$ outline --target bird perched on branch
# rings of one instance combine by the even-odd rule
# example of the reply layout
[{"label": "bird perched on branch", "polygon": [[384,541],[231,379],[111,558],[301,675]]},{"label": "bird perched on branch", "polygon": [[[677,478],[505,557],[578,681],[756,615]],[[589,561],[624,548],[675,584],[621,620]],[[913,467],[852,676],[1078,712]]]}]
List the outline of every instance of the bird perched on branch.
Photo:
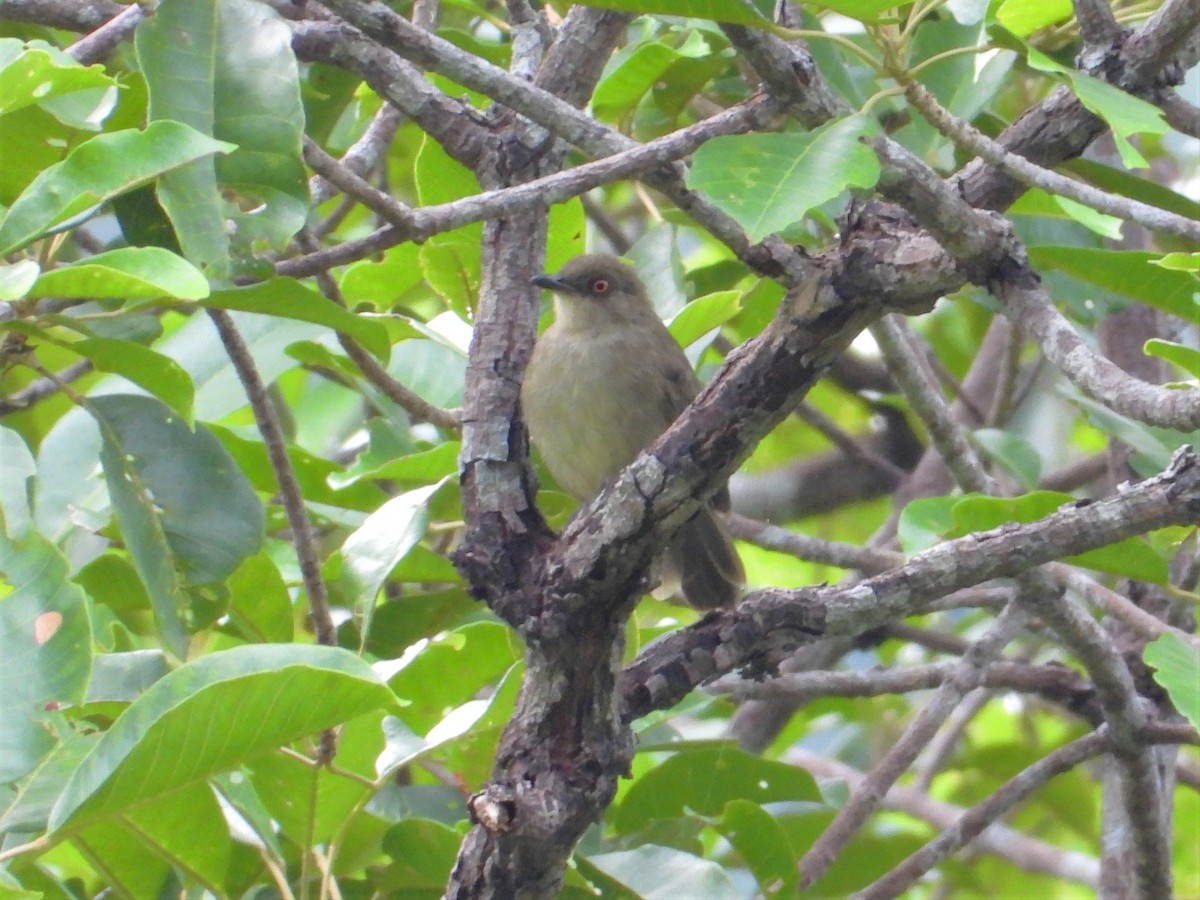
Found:
[{"label": "bird perched on branch", "polygon": [[[592,498],[604,484],[666,430],[702,387],[682,350],[656,314],[643,285],[631,267],[608,255],[584,255],[571,260],[557,274],[536,276],[532,282],[555,293],[555,321],[536,343],[522,387],[522,405],[533,443],[560,486],[580,501]],[[744,582],[743,567],[720,516],[730,505],[726,486],[675,534],[664,552],[662,577],[669,590],[678,589],[688,604],[700,610],[735,603]]]}]

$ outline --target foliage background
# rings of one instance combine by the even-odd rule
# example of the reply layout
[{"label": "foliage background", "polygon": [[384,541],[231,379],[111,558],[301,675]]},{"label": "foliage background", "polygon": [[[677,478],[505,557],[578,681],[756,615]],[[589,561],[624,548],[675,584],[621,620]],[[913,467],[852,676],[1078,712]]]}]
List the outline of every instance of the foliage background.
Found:
[{"label": "foliage background", "polygon": [[[1097,3],[839,1],[785,14],[792,31],[770,31],[772,10],[730,0],[598,3],[617,40],[586,106],[596,131],[562,120],[568,167],[677,134],[693,140],[688,186],[730,219],[685,213],[644,161],[586,184],[554,183],[469,205],[504,174],[468,168],[465,131],[530,135],[518,89],[502,79],[468,82],[461,67],[480,60],[526,81],[567,6],[457,2],[391,5],[448,43],[425,46],[405,33],[386,48],[367,27],[379,10],[364,4],[181,0],[136,5],[0,2],[0,481],[0,834],[2,896],[441,896],[470,823],[466,798],[486,785],[525,672],[522,638],[473,596],[449,557],[465,535],[459,422],[473,325],[495,276],[483,226],[551,201],[542,271],[590,248],[620,252],[634,263],[704,377],[766,328],[785,299],[786,263],[764,278],[761,247],[793,264],[828,251],[878,188],[882,133],[943,176],[965,167],[980,151],[941,135],[896,85],[915,77],[951,114],[993,137],[1064,85],[1104,120],[1104,133],[1064,169],[1112,198],[1103,212],[1040,187],[1016,189],[1005,213],[1071,328],[1147,383],[1179,386],[1178,418],[1131,415],[1118,394],[1087,397],[997,312],[1003,302],[968,283],[921,315],[872,327],[751,454],[732,483],[750,586],[796,588],[873,574],[949,538],[1047,515],[1067,499],[1107,497],[1119,482],[1157,474],[1197,432],[1197,259],[1187,226],[1144,228],[1130,200],[1197,221],[1196,71],[1158,107],[1079,72],[1073,60],[1098,48]],[[1105,720],[1089,666],[1038,621],[1014,626],[1004,663],[947,710],[945,727],[816,877],[797,868],[863,778],[907,735],[956,660],[992,626],[1014,588],[1008,579],[954,594],[939,607],[795,658],[795,683],[723,679],[633,723],[638,750],[603,819],[585,831],[565,872],[564,895],[738,897],[795,893],[840,897],[873,883],[1004,783]],[[1117,773],[1094,761],[1045,780],[981,840],[909,886],[907,896],[1118,897],[1133,865],[1109,847]],[[1110,615],[1137,604],[1162,622],[1117,615],[1107,632],[1158,722],[1181,722],[1141,661],[1145,643],[1181,711],[1197,722],[1195,617],[1195,515],[1182,524],[1097,551],[1069,573],[1071,593]],[[762,99],[753,40],[800,41],[802,30],[819,80],[848,114],[826,125],[759,112],[708,134],[708,118]],[[1169,764],[1170,873],[1180,897],[1200,894],[1200,763],[1191,749]],[[964,500],[937,412],[920,407],[921,386],[941,400],[996,497]],[[627,662],[696,615],[646,597],[625,628]],[[1112,27],[1137,26],[1182,4],[1115,3]],[[541,471],[538,507],[556,529],[574,510]],[[1181,67],[1194,66],[1198,23],[1178,25]]]}]

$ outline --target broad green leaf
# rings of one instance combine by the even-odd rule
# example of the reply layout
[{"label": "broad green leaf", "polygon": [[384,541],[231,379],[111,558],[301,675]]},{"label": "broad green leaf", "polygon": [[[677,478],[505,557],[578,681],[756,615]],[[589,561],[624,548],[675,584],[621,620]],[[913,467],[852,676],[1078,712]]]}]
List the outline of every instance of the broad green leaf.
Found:
[{"label": "broad green leaf", "polygon": [[[373,484],[364,482],[344,485],[335,481],[342,471],[337,464],[290,444],[287,448],[295,475],[307,502],[366,512],[377,509],[387,496]],[[264,494],[273,495],[280,489],[265,446],[262,441],[244,437],[222,426],[213,425],[208,428],[221,442],[256,489]]]},{"label": "broad green leaf", "polygon": [[0,264],[0,301],[13,301],[26,296],[37,280],[40,273],[40,267],[36,262],[30,259],[22,259],[10,265]]},{"label": "broad green leaf", "polygon": [[235,767],[255,755],[292,742],[366,713],[391,706],[395,699],[365,662],[339,647],[292,645],[249,645],[211,654],[185,665],[158,681],[120,716],[75,772],[51,815],[51,828],[78,827],[132,813],[139,807]]},{"label": "broad green leaf", "polygon": [[343,562],[341,580],[348,600],[359,622],[360,632],[360,645],[365,643],[369,633],[377,595],[390,572],[424,535],[428,522],[428,501],[444,482],[437,483],[405,493],[391,499],[365,520],[361,526],[348,536],[340,549]]},{"label": "broad green leaf", "polygon": [[[474,308],[481,284],[480,242],[482,238],[482,223],[473,223],[433,236],[421,246],[419,253],[421,271],[427,283],[446,303],[448,308],[468,318]],[[448,202],[479,193],[480,188],[473,174],[447,154],[435,140],[425,137],[417,154],[414,172],[419,200],[424,206]]]},{"label": "broad green leaf", "polygon": [[68,344],[71,350],[91,360],[98,369],[122,376],[157,397],[181,416],[190,427],[193,419],[193,405],[195,389],[190,377],[174,360],[135,342],[105,338],[90,338]]},{"label": "broad green leaf", "polygon": [[73,836],[73,845],[119,888],[134,897],[156,896],[172,867],[216,896],[221,894],[232,846],[228,826],[216,799],[208,785],[195,782],[165,797],[158,797],[130,811],[123,817],[84,829]]},{"label": "broad green leaf", "polygon": [[270,316],[287,318],[322,325],[338,331],[354,339],[380,359],[386,361],[391,350],[386,330],[380,323],[354,314],[328,300],[312,289],[290,278],[273,278],[267,281],[246,287],[215,291],[201,302],[203,306],[264,314]]},{"label": "broad green leaf", "polygon": [[[377,706],[344,723],[338,731],[338,752],[335,770],[315,766],[301,757],[279,753],[265,753],[249,758],[243,767],[259,800],[267,811],[277,834],[296,845],[316,845],[346,834],[348,821],[369,799],[373,789],[362,781],[373,777],[372,763],[384,745],[379,723],[383,717],[383,708]],[[307,740],[299,748],[309,757],[312,740]],[[360,777],[353,778],[341,773],[352,773]]]},{"label": "broad green leaf", "polygon": [[1118,217],[1101,213],[1090,207],[1067,198],[1055,195],[1053,200],[1068,216],[1094,232],[1112,240],[1120,240],[1124,220]]},{"label": "broad green leaf", "polygon": [[1154,679],[1165,688],[1177,710],[1196,728],[1200,728],[1200,648],[1188,642],[1173,632],[1166,632],[1148,644],[1144,652],[1145,662],[1155,669]]},{"label": "broad green leaf", "polygon": [[[22,835],[35,836],[45,831],[51,811],[70,776],[98,738],[89,734],[76,734],[56,746],[53,750],[21,784],[19,789],[4,805],[0,818],[0,832],[15,837]],[[104,659],[103,655],[98,655],[96,659]]]},{"label": "broad green leaf", "polygon": [[1006,28],[1018,36],[1025,37],[1039,29],[1071,17],[1073,13],[1072,0],[1004,0],[996,13],[997,20]]},{"label": "broad green leaf", "polygon": [[780,824],[758,804],[743,800],[732,800],[727,804],[717,828],[744,859],[766,897],[795,895],[799,875],[796,865],[797,860],[786,834]]},{"label": "broad green leaf", "polygon": [[[647,900],[678,900],[682,898],[704,898],[708,900],[743,900],[745,893],[731,881],[724,868],[717,863],[674,848],[648,844],[633,849],[575,858],[584,874],[600,885],[602,896],[630,896]],[[606,884],[596,876],[612,882]]]},{"label": "broad green leaf", "polygon": [[0,254],[7,254],[116,195],[145,184],[164,173],[195,160],[231,150],[233,145],[214,140],[179,122],[161,121],[151,123],[142,131],[130,129],[95,136],[72,150],[63,161],[43,170],[14,202],[0,225]]},{"label": "broad green leaf", "polygon": [[34,104],[45,106],[47,101],[70,94],[86,91],[90,93],[115,89],[115,80],[104,73],[100,66],[84,67],[66,53],[41,41],[32,41],[27,44],[14,38],[1,38],[0,43],[0,115]]},{"label": "broad green leaf", "polygon": [[737,135],[714,138],[697,151],[686,181],[689,187],[705,192],[712,202],[738,221],[754,241],[803,219],[810,210],[832,199],[851,186],[870,188],[879,178],[879,160],[859,139],[873,129],[870,120],[863,117],[855,116],[835,121],[807,133]]},{"label": "broad green leaf", "polygon": [[1030,66],[1038,70],[1059,76],[1067,80],[1083,105],[1109,125],[1123,163],[1129,168],[1146,168],[1149,164],[1129,141],[1129,137],[1138,134],[1164,134],[1171,130],[1162,111],[1153,105],[1099,79],[1066,67],[1032,47],[1026,47],[1026,55]]},{"label": "broad green leaf", "polygon": [[0,730],[0,784],[15,781],[31,771],[54,748],[53,707],[82,703],[92,664],[91,628],[87,600],[82,590],[69,580],[69,563],[59,550],[39,532],[28,528],[21,535],[10,535],[0,520],[0,576],[12,591],[0,597],[0,700],[0,716],[5,724]]},{"label": "broad green leaf", "polygon": [[997,429],[977,429],[972,436],[978,444],[993,460],[1001,465],[1013,475],[1026,490],[1035,488],[1041,474],[1041,459],[1036,449],[1025,439],[1015,434]]},{"label": "broad green leaf", "polygon": [[1194,378],[1200,379],[1200,352],[1194,348],[1158,339],[1151,339],[1144,345],[1144,350],[1147,355],[1154,356],[1164,359],[1176,365],[1188,373]]},{"label": "broad green leaf", "polygon": [[[260,241],[277,248],[302,225],[309,201],[299,154],[303,120],[297,64],[290,48],[290,31],[269,6],[249,0],[164,0],[138,27],[135,41],[139,62],[149,88],[151,120],[182,120],[204,134],[235,143],[238,149],[223,161],[207,160],[170,175],[159,183],[159,198],[175,228],[186,257],[218,281],[229,275],[231,242],[244,256]],[[223,203],[222,189],[242,196],[245,205]],[[188,53],[180,53],[180,42],[186,38]]]},{"label": "broad green leaf", "polygon": [[1196,280],[1190,273],[1148,266],[1161,255],[1140,251],[1120,251],[1107,249],[1060,246],[1039,246],[1028,249],[1031,261],[1037,268],[1061,271],[1100,287],[1143,302],[1195,324],[1200,324],[1200,305],[1195,300]]},{"label": "broad green leaf", "polygon": [[687,304],[670,322],[668,328],[677,341],[685,348],[690,346],[711,331],[718,328],[738,314],[741,308],[742,291],[720,291],[703,296]]},{"label": "broad green leaf", "polygon": [[139,650],[135,651],[97,654],[91,679],[88,686],[86,703],[116,702],[131,703],[139,697],[154,683],[169,673],[170,665],[166,655],[157,650]]},{"label": "broad green leaf", "polygon": [[398,822],[385,833],[381,846],[392,862],[371,875],[374,889],[393,896],[417,896],[419,892],[425,892],[432,896],[440,896],[444,890],[462,839],[457,831],[441,823],[423,818],[410,818]]},{"label": "broad green leaf", "polygon": [[460,446],[457,441],[449,441],[436,447],[381,463],[376,459],[362,459],[362,465],[354,465],[343,473],[330,474],[329,479],[331,485],[338,488],[348,486],[365,478],[394,480],[406,485],[422,485],[444,478],[457,471]]},{"label": "broad green leaf", "polygon": [[820,793],[810,774],[796,767],[750,755],[732,745],[708,746],[680,751],[639,778],[629,787],[612,819],[613,827],[622,834],[640,830],[656,820],[681,816],[688,810],[705,816],[720,817],[729,801],[744,800],[760,804],[779,801],[821,801]]},{"label": "broad green leaf", "polygon": [[31,480],[36,474],[36,462],[27,444],[19,433],[0,424],[0,460],[4,461],[0,469],[0,531],[7,533],[11,539],[21,538],[32,523],[31,496]]},{"label": "broad green leaf", "polygon": [[398,698],[411,702],[396,714],[406,725],[419,734],[425,734],[443,719],[446,712],[473,699],[479,690],[495,681],[523,657],[519,643],[510,629],[495,622],[484,621],[468,624],[434,640],[396,664],[401,667],[388,678],[389,685]]},{"label": "broad green leaf", "polygon": [[264,511],[256,495],[221,444],[200,425],[194,432],[176,415],[154,398],[126,395],[93,397],[87,405],[100,424],[103,446],[100,454],[106,481],[124,541],[153,600],[156,617],[172,652],[183,654],[188,587],[221,582],[258,549],[264,534]]},{"label": "broad green leaf", "polygon": [[1176,271],[1183,271],[1195,273],[1200,273],[1200,252],[1194,253],[1184,253],[1176,252],[1167,254],[1159,259],[1151,260],[1152,264],[1157,265],[1165,269]]},{"label": "broad green leaf", "polygon": [[686,55],[682,51],[662,42],[652,42],[639,45],[599,82],[592,96],[592,108],[598,118],[604,121],[615,122],[632,110],[647,92],[651,90],[671,65]]},{"label": "broad green leaf", "polygon": [[899,520],[897,534],[903,552],[908,556],[922,552],[940,543],[944,536],[953,526],[952,510],[959,497],[927,497],[914,499],[904,507]]},{"label": "broad green leaf", "polygon": [[184,259],[166,250],[156,247],[128,247],[97,254],[80,261],[42,273],[30,292],[31,297],[103,298],[200,300],[209,295],[209,285],[203,274]]},{"label": "broad green leaf", "polygon": [[277,567],[265,553],[261,552],[242,563],[229,579],[231,606],[229,612],[230,628],[252,642],[259,643],[292,641],[294,634],[294,611],[286,585]]}]

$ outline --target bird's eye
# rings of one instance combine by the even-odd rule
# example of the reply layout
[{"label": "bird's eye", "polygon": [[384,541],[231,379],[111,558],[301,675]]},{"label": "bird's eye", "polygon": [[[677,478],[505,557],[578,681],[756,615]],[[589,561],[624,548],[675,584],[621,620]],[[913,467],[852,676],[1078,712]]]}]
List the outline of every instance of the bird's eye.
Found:
[{"label": "bird's eye", "polygon": [[610,282],[604,278],[597,278],[591,282],[590,288],[594,294],[603,294],[607,293],[610,287]]}]

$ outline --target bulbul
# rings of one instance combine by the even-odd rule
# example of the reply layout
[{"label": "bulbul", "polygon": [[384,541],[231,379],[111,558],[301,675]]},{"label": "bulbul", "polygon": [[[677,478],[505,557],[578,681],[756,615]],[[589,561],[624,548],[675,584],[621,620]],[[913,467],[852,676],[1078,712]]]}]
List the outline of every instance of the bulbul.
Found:
[{"label": "bulbul", "polygon": [[[533,442],[559,485],[581,502],[595,496],[603,485],[663,433],[702,387],[682,350],[656,314],[638,277],[632,269],[609,255],[584,255],[571,260],[557,274],[535,276],[533,283],[555,293],[555,321],[536,342],[522,388],[522,408]],[[742,565],[720,516],[730,506],[726,485],[717,495],[677,532],[665,550],[661,575],[669,589],[677,588],[689,605],[700,610],[735,603],[745,580]]]}]

